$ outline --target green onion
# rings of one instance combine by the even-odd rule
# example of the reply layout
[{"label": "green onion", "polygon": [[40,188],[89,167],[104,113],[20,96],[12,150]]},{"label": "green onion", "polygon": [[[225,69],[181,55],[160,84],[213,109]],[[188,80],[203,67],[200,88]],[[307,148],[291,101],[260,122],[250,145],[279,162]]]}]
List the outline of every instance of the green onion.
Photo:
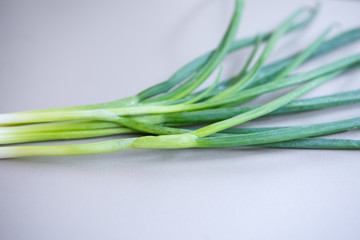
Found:
[{"label": "green onion", "polygon": [[0,125],[32,123],[58,121],[79,120],[83,119],[92,120],[98,120],[113,121],[112,119],[120,116],[124,116],[145,114],[166,113],[184,111],[191,111],[221,106],[230,103],[241,103],[252,97],[258,96],[262,94],[297,84],[302,83],[329,73],[342,69],[346,70],[360,62],[360,53],[328,64],[307,72],[284,78],[277,81],[272,81],[268,83],[242,91],[241,94],[233,94],[221,99],[217,101],[194,103],[196,104],[180,104],[167,106],[145,106],[135,106],[106,109],[75,111],[58,111],[47,114],[46,112],[26,113],[0,114]]},{"label": "green onion", "polygon": [[[0,145],[30,142],[95,138],[113,135],[136,134],[140,137],[126,138],[88,144],[49,146],[0,146],[0,158],[40,156],[97,154],[132,149],[240,147],[245,146],[280,148],[343,149],[359,149],[360,145],[359,140],[313,138],[360,128],[360,118],[303,126],[283,126],[272,128],[233,128],[243,123],[262,117],[280,114],[285,114],[352,104],[360,102],[360,90],[358,90],[301,100],[296,99],[330,80],[352,70],[356,70],[360,65],[360,53],[329,63],[312,70],[291,75],[292,72],[302,64],[321,55],[360,39],[360,28],[355,28],[339,34],[329,40],[325,40],[332,27],[327,29],[302,51],[269,64],[265,64],[275,46],[285,34],[308,25],[316,15],[318,8],[303,8],[290,15],[275,31],[236,41],[235,36],[238,28],[244,5],[243,0],[235,0],[235,9],[229,26],[218,47],[187,64],[167,80],[145,90],[134,96],[106,103],[14,113],[0,114]],[[193,92],[206,81],[229,53],[254,44],[254,46],[243,67],[235,77],[220,82],[222,70],[222,66],[214,83],[201,91]],[[291,86],[297,87],[282,96],[261,105],[246,107],[239,105],[264,94]],[[196,129],[179,128],[181,126],[208,122],[212,123]],[[266,42],[264,49],[257,59],[256,55],[262,42]],[[304,20],[299,20],[303,14],[309,14]]]},{"label": "green onion", "polygon": [[18,143],[35,142],[42,141],[61,140],[82,139],[87,138],[91,138],[107,136],[122,134],[132,133],[136,133],[137,131],[128,128],[122,127],[115,128],[101,129],[85,130],[67,131],[45,132],[32,133],[20,134],[7,134],[1,135],[0,140],[0,144],[13,144]]},{"label": "green onion", "polygon": [[[31,142],[40,141],[89,138],[115,135],[127,133],[140,133],[140,132],[127,128],[116,123],[96,121],[76,121],[72,122],[60,122],[20,126],[14,127],[0,128],[0,132],[2,136],[0,139],[0,144],[5,144]],[[167,123],[179,125],[187,125],[208,122],[220,121],[254,109],[260,106],[253,106],[251,107],[243,107],[219,109],[205,110],[190,112],[173,113],[169,114],[136,117],[135,119],[139,121],[154,124],[160,124]],[[279,114],[299,112],[317,109],[333,107],[350,104],[354,104],[360,102],[360,90],[352,91],[320,97],[294,101],[264,116]],[[249,129],[239,128],[235,129],[231,128],[230,132],[239,134],[270,130],[269,128],[255,128]],[[227,133],[230,130],[220,131]]]},{"label": "green onion", "polygon": [[278,143],[274,143],[261,145],[263,147],[281,148],[285,148],[310,149],[315,149],[338,150],[356,150],[360,149],[360,140],[338,139],[301,139],[299,140],[295,140]]},{"label": "green onion", "polygon": [[[156,136],[154,137],[150,136],[113,140],[96,143],[72,145],[46,146],[32,146],[0,147],[0,157],[5,158],[41,156],[55,156],[78,155],[84,155],[106,153],[134,149],[181,148],[212,147],[227,147],[250,146],[272,143],[268,146],[274,145],[276,148],[276,143],[296,139],[303,138],[326,135],[360,128],[360,118],[354,118],[345,120],[333,122],[294,127],[288,127],[274,130],[257,132],[246,134],[234,134],[230,136],[226,136],[202,138],[198,138],[191,134],[183,134],[180,139],[178,136],[170,135]],[[328,140],[331,148],[332,143],[336,147],[330,149],[360,149],[359,140]],[[326,149],[326,145],[321,145],[327,143],[326,139],[317,140],[312,138],[313,143],[317,143],[318,146],[314,145],[314,148]],[[304,148],[307,148],[309,142],[304,142]],[[297,148],[302,148],[300,143]]]},{"label": "green onion", "polygon": [[[223,120],[254,109],[260,106],[250,106],[248,107],[243,107],[221,108],[202,110],[187,112],[171,113],[158,115],[140,116],[134,118],[140,121],[150,122],[160,124],[164,123],[174,125],[185,125],[219,121]],[[355,91],[352,91],[320,97],[294,101],[264,116],[306,111],[324,108],[327,108],[358,103],[360,102],[360,89]]]}]

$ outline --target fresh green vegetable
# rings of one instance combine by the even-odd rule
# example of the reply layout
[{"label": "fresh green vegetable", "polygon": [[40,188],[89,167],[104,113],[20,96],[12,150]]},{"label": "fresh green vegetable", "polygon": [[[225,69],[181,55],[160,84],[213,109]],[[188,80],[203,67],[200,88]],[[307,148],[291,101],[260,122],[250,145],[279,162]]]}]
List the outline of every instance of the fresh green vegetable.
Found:
[{"label": "fresh green vegetable", "polygon": [[[55,156],[78,155],[84,155],[105,153],[133,149],[192,148],[203,147],[232,147],[268,144],[267,147],[281,147],[281,144],[285,144],[284,147],[296,146],[296,141],[282,143],[284,141],[300,139],[296,148],[342,149],[360,149],[359,140],[310,139],[312,141],[301,139],[304,138],[326,135],[360,128],[360,118],[354,118],[345,120],[333,122],[295,127],[287,127],[274,130],[257,132],[246,134],[233,134],[229,136],[198,138],[191,134],[183,134],[180,138],[176,135],[148,136],[136,138],[130,138],[114,140],[88,144],[49,146],[30,146],[4,147],[0,148],[0,157],[7,158],[37,156]],[[314,143],[313,147],[308,143]]]},{"label": "fresh green vegetable", "polygon": [[244,102],[248,99],[269,92],[297,84],[303,83],[326,74],[332,73],[336,71],[344,71],[352,68],[360,63],[360,53],[352,56],[330,63],[310,71],[281,79],[277,81],[272,81],[268,83],[242,91],[241,94],[234,93],[217,101],[207,101],[198,103],[190,104],[162,105],[146,105],[94,110],[70,111],[56,111],[49,114],[45,112],[4,114],[0,115],[0,125],[32,123],[59,121],[79,120],[83,119],[90,120],[114,121],[114,119],[121,119],[116,121],[121,123],[121,121],[129,121],[124,118],[119,118],[119,116],[128,116],[144,114],[153,114],[186,111],[193,111],[203,109],[218,107],[226,104],[233,103],[239,104]]},{"label": "fresh green vegetable", "polygon": [[[154,124],[183,125],[199,124],[200,123],[220,121],[257,108],[258,106],[251,106],[249,107],[220,108],[187,112],[151,115],[133,117],[135,120]],[[117,128],[125,128],[117,123],[102,121],[94,121],[78,120],[80,121],[59,122],[30,125],[7,127],[0,128],[0,135],[17,134],[46,133],[64,131],[95,130]],[[294,101],[266,115],[265,116],[306,111],[352,104],[359,103],[360,101],[360,90],[355,90],[342,93],[329,95],[325,96]]]},{"label": "fresh green vegetable", "polygon": [[[185,65],[167,80],[145,90],[134,96],[112,102],[80,106],[13,113],[0,114],[0,144],[8,144],[45,141],[79,139],[125,134],[136,134],[137,137],[119,139],[89,144],[50,146],[0,146],[0,158],[36,156],[73,155],[94,154],[132,149],[169,148],[226,147],[249,146],[283,148],[342,149],[359,149],[360,145],[359,140],[312,138],[360,128],[360,117],[341,121],[301,126],[243,129],[234,127],[257,118],[277,114],[284,114],[351,104],[360,102],[360,90],[301,100],[296,99],[324,83],[349,71],[356,70],[360,65],[360,52],[309,71],[291,74],[303,63],[338,48],[360,39],[360,28],[355,28],[326,39],[332,27],[328,28],[315,39],[308,47],[293,55],[269,64],[265,64],[276,45],[285,34],[308,25],[317,14],[317,8],[301,8],[292,14],[272,32],[261,34],[240,40],[235,39],[244,6],[243,0],[235,0],[235,9],[229,26],[217,49],[205,54]],[[253,49],[244,66],[233,78],[220,82],[222,67],[213,85],[198,92],[194,92],[219,66],[229,53],[251,45]],[[296,86],[296,88],[281,96],[262,105],[246,107],[239,105],[264,94],[281,89]],[[178,126],[212,122],[207,126],[195,128],[182,128]],[[265,45],[259,57],[255,58],[263,42]],[[306,19],[300,18],[307,14]]]}]

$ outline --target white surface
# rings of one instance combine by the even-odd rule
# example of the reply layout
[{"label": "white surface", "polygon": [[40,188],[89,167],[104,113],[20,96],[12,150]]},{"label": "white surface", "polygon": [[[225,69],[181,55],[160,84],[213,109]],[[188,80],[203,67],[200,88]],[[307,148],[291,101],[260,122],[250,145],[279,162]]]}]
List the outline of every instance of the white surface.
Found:
[{"label": "white surface", "polygon": [[[0,239],[263,239],[360,239],[360,170],[359,151],[330,151],[263,149],[144,150],[130,151],[95,156],[71,157],[32,158],[0,161]],[[0,27],[0,80],[1,112],[101,102],[129,96],[167,77],[186,62],[216,46],[226,27],[232,11],[233,1],[188,0],[184,1],[11,1],[1,2]],[[344,29],[360,25],[360,3],[356,1],[324,1],[321,12],[315,22],[305,31],[286,37],[273,54],[273,60],[305,46],[332,22],[339,21]],[[247,2],[238,37],[246,36],[271,29],[298,7],[303,5],[303,1],[257,1]],[[354,106],[258,120],[245,126],[270,126],[314,123],[359,116],[358,106]],[[313,96],[360,88],[360,72],[356,71],[333,81],[306,95]],[[355,44],[322,58],[314,64],[307,64],[306,69],[352,54],[360,52],[360,44]],[[225,71],[228,76],[234,74],[244,62],[244,57],[249,53],[248,49],[231,56],[226,62]],[[339,136],[359,138],[359,130]],[[278,94],[260,98],[261,102]]]}]

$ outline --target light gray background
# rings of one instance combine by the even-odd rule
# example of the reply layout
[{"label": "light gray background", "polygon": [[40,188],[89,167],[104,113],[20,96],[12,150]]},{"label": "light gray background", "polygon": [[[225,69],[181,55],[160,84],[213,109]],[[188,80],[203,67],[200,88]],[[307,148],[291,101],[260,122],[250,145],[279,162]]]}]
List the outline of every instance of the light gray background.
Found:
[{"label": "light gray background", "polygon": [[[33,158],[0,161],[0,239],[254,239],[360,239],[360,168],[359,153],[354,151],[330,151],[232,148],[233,149],[139,150],[93,156],[71,157]],[[129,96],[166,78],[186,62],[216,46],[229,21],[234,1],[185,0],[181,1],[152,0],[148,1],[2,1],[0,5],[0,112],[4,112],[102,102]],[[308,29],[284,38],[274,52],[271,59],[276,59],[305,46],[330,24],[336,21],[342,25],[337,31],[360,25],[360,1],[324,1],[318,18]],[[306,3],[314,5],[314,1],[252,1],[247,2],[238,37],[245,36],[272,29],[292,11]],[[359,116],[358,105],[258,120],[243,126],[272,126],[316,123]],[[309,93],[307,97],[360,88],[360,70],[341,77]],[[360,52],[360,44],[354,44],[305,66],[300,70],[306,70],[342,57]],[[249,48],[232,55],[225,61],[224,76],[230,76],[239,70],[249,52]],[[336,136],[359,139],[359,130]],[[254,103],[264,102],[285,92],[281,91],[261,98]]]}]

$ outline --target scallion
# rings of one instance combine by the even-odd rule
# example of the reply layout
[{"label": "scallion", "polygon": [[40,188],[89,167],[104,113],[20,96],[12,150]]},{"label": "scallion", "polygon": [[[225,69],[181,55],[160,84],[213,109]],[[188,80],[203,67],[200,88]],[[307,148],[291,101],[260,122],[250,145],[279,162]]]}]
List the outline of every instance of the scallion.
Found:
[{"label": "scallion", "polygon": [[[136,137],[126,138],[87,144],[48,146],[0,146],[0,158],[11,158],[15,157],[95,154],[133,149],[191,148],[238,147],[243,146],[281,148],[342,149],[360,149],[360,140],[317,138],[313,138],[360,128],[360,117],[340,121],[300,126],[285,126],[273,128],[234,128],[243,123],[262,117],[279,114],[285,114],[352,104],[360,102],[360,90],[346,92],[300,100],[296,99],[332,79],[352,70],[356,70],[360,65],[360,53],[337,60],[306,72],[292,73],[300,65],[321,55],[360,39],[360,28],[355,28],[339,34],[327,40],[331,27],[324,31],[308,47],[297,53],[269,64],[265,64],[275,46],[282,36],[290,32],[307,26],[316,16],[318,9],[305,7],[296,11],[273,31],[240,40],[235,40],[236,34],[244,6],[243,0],[235,0],[235,9],[228,28],[218,47],[188,63],[168,79],[145,90],[134,96],[110,102],[90,105],[0,114],[0,145],[30,142],[92,138],[114,135],[136,134]],[[194,92],[219,66],[229,53],[253,45],[253,49],[244,66],[233,78],[220,82],[222,68],[220,67],[217,78],[211,86],[200,91]],[[263,94],[289,87],[297,87],[293,90],[264,104],[246,107],[240,105]],[[179,127],[199,123],[208,125],[195,128]],[[262,43],[266,44],[259,57],[255,57]],[[309,14],[304,20],[299,20],[303,14]]]}]

